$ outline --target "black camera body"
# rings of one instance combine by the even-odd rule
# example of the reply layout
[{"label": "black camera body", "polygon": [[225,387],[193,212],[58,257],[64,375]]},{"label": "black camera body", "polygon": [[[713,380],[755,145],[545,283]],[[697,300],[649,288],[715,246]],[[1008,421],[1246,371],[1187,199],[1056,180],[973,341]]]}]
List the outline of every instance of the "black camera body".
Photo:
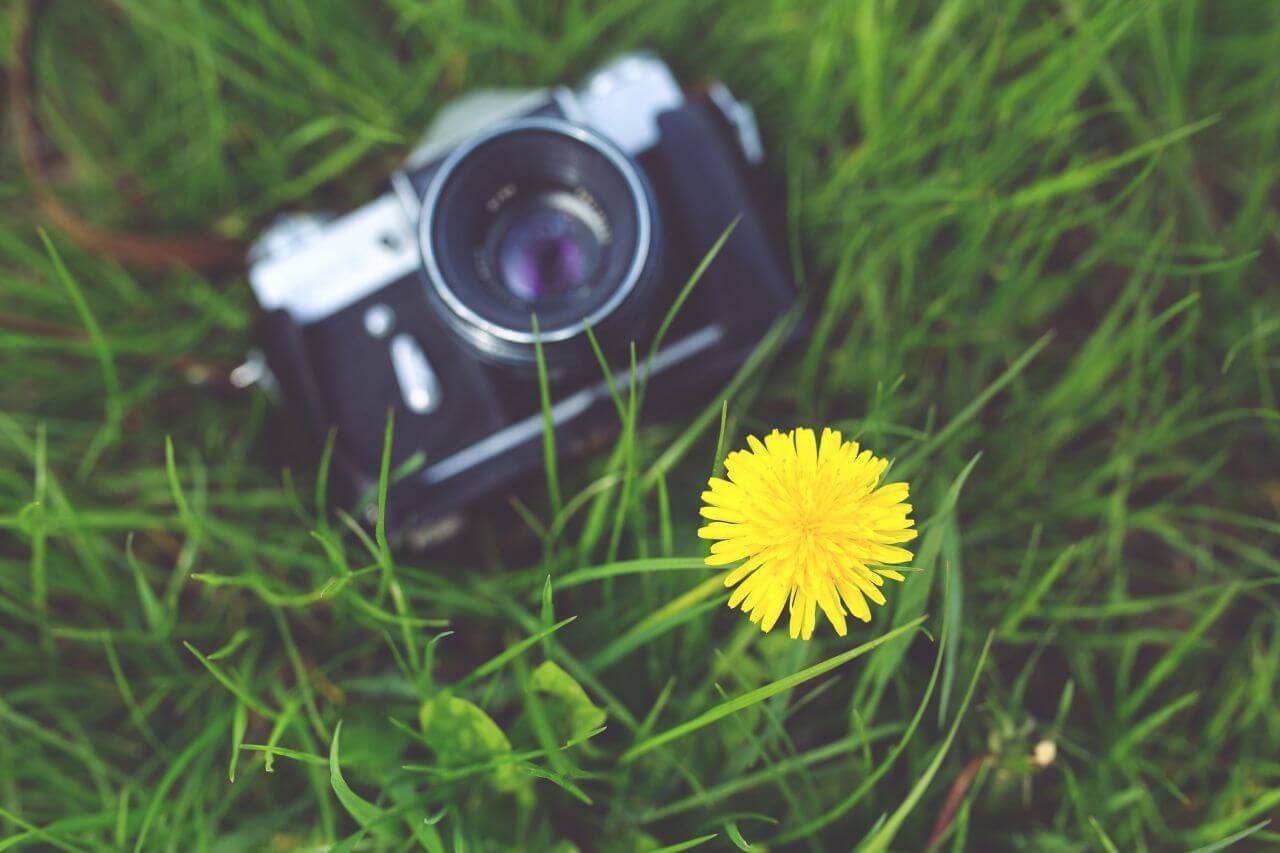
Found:
[{"label": "black camera body", "polygon": [[[291,216],[274,225],[254,246],[249,280],[264,312],[258,335],[261,373],[317,439],[336,430],[332,469],[348,499],[368,499],[377,483],[388,413],[394,411],[392,467],[421,452],[422,463],[392,484],[387,521],[397,529],[450,531],[466,507],[541,466],[543,421],[537,373],[538,346],[549,377],[551,415],[560,455],[574,455],[617,431],[620,417],[587,331],[595,336],[621,393],[627,395],[633,343],[641,379],[647,379],[646,412],[664,414],[703,404],[746,359],[768,328],[795,303],[794,289],[752,188],[762,152],[752,113],[717,83],[696,97],[685,95],[660,59],[634,53],[600,68],[578,89],[477,93],[448,106],[382,196],[342,217]],[[692,274],[730,225],[732,232],[674,317],[651,361],[647,358],[659,327]]]}]

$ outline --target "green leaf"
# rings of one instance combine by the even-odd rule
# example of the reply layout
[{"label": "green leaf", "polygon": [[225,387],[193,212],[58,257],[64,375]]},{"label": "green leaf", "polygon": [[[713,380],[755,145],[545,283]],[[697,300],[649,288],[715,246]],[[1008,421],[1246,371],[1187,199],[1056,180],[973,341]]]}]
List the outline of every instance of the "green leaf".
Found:
[{"label": "green leaf", "polygon": [[[467,700],[445,693],[439,693],[426,701],[420,706],[419,721],[424,740],[432,749],[441,765],[449,768],[481,763],[490,759],[507,755],[511,752],[510,742],[503,731],[482,708]],[[500,790],[512,791],[522,786],[522,781],[510,765],[502,765],[492,771],[490,778]]]},{"label": "green leaf", "polygon": [[607,713],[593,703],[586,692],[577,681],[555,662],[547,661],[538,666],[531,675],[530,685],[532,689],[549,697],[548,708],[552,713],[553,725],[560,723],[557,727],[557,736],[566,741],[578,738],[601,727],[607,719]]}]

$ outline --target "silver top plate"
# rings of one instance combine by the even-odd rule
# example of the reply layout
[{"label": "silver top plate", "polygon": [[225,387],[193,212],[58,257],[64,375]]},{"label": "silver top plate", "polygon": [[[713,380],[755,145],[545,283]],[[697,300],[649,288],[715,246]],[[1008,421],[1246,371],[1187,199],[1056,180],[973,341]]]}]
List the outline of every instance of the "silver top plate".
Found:
[{"label": "silver top plate", "polygon": [[414,229],[406,212],[393,194],[386,194],[367,205],[327,224],[319,235],[275,249],[252,266],[249,271],[250,283],[263,310],[286,309],[301,325],[323,319],[419,268],[420,262]]}]

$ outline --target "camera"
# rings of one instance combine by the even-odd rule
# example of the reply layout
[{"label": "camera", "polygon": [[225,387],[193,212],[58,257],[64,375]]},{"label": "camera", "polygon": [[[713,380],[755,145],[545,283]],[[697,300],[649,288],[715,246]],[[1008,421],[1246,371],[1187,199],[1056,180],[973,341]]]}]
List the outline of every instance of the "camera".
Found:
[{"label": "camera", "polygon": [[[450,531],[468,507],[543,466],[540,368],[546,372],[550,415],[561,456],[583,452],[620,427],[613,394],[629,389],[633,346],[640,380],[646,382],[646,413],[663,415],[707,403],[796,299],[793,285],[756,188],[763,151],[752,111],[718,82],[686,94],[661,59],[632,53],[601,67],[576,88],[475,92],[447,105],[380,196],[344,216],[292,215],[279,220],[256,241],[250,256],[249,282],[262,310],[255,370],[316,439],[335,433],[331,467],[348,499],[368,501],[378,481],[388,413],[395,415],[390,464],[400,472],[389,489],[387,523],[397,529]],[[724,234],[729,235],[690,290],[685,285]]]}]

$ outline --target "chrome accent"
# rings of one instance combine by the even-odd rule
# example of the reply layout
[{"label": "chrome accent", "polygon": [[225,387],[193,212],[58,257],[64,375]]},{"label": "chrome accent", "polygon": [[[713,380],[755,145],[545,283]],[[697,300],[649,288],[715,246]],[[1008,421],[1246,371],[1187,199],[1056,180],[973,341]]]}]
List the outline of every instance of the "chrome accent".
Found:
[{"label": "chrome accent", "polygon": [[404,533],[404,542],[410,549],[418,551],[425,550],[433,545],[447,541],[461,531],[466,525],[466,518],[457,512],[429,522],[416,524]]},{"label": "chrome accent", "polygon": [[[457,475],[497,456],[518,445],[536,438],[542,432],[542,416],[539,412],[489,435],[427,469],[422,475],[428,484],[433,485]],[[581,415],[597,398],[594,387],[577,392],[553,405],[550,410],[553,423],[559,424]]]},{"label": "chrome accent", "polygon": [[393,369],[405,403],[409,410],[417,414],[428,414],[439,408],[442,397],[439,380],[417,341],[410,334],[400,333],[391,340],[390,352]]},{"label": "chrome accent", "polygon": [[572,88],[561,85],[550,90],[551,97],[569,122],[576,124],[587,124],[587,119],[577,95]]},{"label": "chrome accent", "polygon": [[246,389],[260,382],[267,375],[268,370],[264,355],[261,350],[253,347],[248,354],[245,361],[231,371],[228,378],[231,384],[237,388]]},{"label": "chrome accent", "polygon": [[394,171],[391,176],[391,182],[393,190],[407,218],[411,221],[416,221],[421,209],[421,199],[404,171]]},{"label": "chrome accent", "polygon": [[723,82],[716,81],[709,87],[708,94],[712,103],[734,128],[740,148],[748,164],[752,166],[760,166],[764,161],[765,155],[763,143],[753,109],[750,105],[737,99]]},{"label": "chrome accent", "polygon": [[622,55],[593,72],[576,93],[576,102],[583,117],[582,122],[610,140],[627,154],[634,156],[656,145],[660,137],[657,119],[661,113],[680,107],[685,101],[683,92],[665,63],[652,54],[640,52]]},{"label": "chrome accent", "polygon": [[[456,476],[540,435],[543,428],[543,418],[540,412],[498,431],[429,467],[420,474],[428,485],[433,485]],[[724,338],[724,329],[718,325],[710,325],[665,347],[654,356],[650,367],[641,369],[640,378],[663,372],[714,346]],[[593,404],[609,395],[609,383],[601,382],[575,393],[551,406],[550,413],[552,424],[558,426],[582,414]],[[616,387],[624,387],[630,380],[629,371],[617,371],[612,378]]]},{"label": "chrome accent", "polygon": [[384,304],[378,303],[366,309],[363,319],[364,328],[371,337],[378,338],[384,338],[395,328],[395,314],[393,310]]},{"label": "chrome accent", "polygon": [[277,217],[258,237],[250,247],[248,255],[250,262],[254,264],[269,258],[273,255],[282,254],[292,251],[319,235],[333,218],[332,214],[322,213],[304,213],[300,214],[283,214]]},{"label": "chrome accent", "polygon": [[420,264],[417,243],[410,220],[393,194],[385,194],[372,202],[328,224],[319,234],[309,233],[284,245],[271,244],[269,252],[249,269],[249,281],[263,310],[285,309],[301,324],[325,318],[394,281],[416,271]]},{"label": "chrome accent", "polygon": [[612,144],[591,131],[559,119],[530,118],[502,125],[474,138],[451,153],[436,172],[424,196],[418,234],[419,249],[429,282],[436,294],[454,314],[481,332],[502,340],[524,344],[534,344],[534,333],[502,326],[480,316],[456,296],[443,276],[431,245],[433,227],[436,220],[438,203],[445,184],[462,161],[479,147],[498,137],[527,130],[541,130],[562,135],[592,147],[609,161],[623,176],[634,204],[637,223],[637,243],[634,255],[620,286],[600,308],[575,323],[555,329],[539,330],[542,343],[566,340],[584,332],[587,325],[597,326],[629,296],[644,272],[650,253],[652,224],[647,190],[633,163]]},{"label": "chrome accent", "polygon": [[275,375],[271,370],[261,349],[255,347],[250,349],[245,361],[234,369],[229,376],[230,383],[236,388],[245,389],[256,386],[273,399],[279,401],[282,397],[280,385]]}]

